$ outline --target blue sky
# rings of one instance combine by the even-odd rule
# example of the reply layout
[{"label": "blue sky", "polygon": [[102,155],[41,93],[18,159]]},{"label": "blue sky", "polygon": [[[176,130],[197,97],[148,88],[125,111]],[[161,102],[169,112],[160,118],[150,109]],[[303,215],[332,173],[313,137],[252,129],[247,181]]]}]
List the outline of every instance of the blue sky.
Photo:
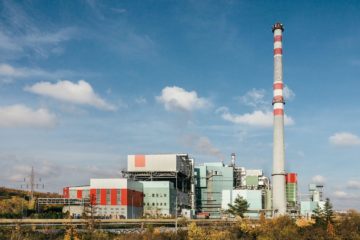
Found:
[{"label": "blue sky", "polygon": [[139,1],[0,1],[0,165],[3,170],[0,179],[0,185],[18,187],[32,164],[45,180],[47,190],[59,191],[62,186],[86,184],[91,177],[116,177],[126,165],[126,154],[184,152],[193,155],[198,163],[223,160],[229,163],[231,152],[237,153],[237,164],[250,168],[262,168],[270,176],[272,159],[272,129],[271,107],[273,72],[273,41],[271,25],[280,20],[285,26],[284,39],[284,81],[286,85],[286,142],[287,170],[298,173],[301,192],[306,193],[307,184],[313,181],[326,184],[325,191],[338,209],[357,208],[360,197],[360,107],[360,27],[360,4],[356,1],[306,1],[296,4],[291,1]]}]

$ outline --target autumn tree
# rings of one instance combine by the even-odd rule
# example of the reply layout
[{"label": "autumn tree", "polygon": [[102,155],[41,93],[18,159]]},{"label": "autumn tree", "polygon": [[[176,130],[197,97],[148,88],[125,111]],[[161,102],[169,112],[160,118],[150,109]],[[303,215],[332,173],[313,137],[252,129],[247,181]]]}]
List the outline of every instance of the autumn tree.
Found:
[{"label": "autumn tree", "polygon": [[235,199],[234,204],[228,204],[229,210],[228,208],[227,212],[235,216],[239,216],[243,218],[244,217],[244,213],[248,210],[249,206],[249,203],[244,199],[240,196],[239,196]]}]

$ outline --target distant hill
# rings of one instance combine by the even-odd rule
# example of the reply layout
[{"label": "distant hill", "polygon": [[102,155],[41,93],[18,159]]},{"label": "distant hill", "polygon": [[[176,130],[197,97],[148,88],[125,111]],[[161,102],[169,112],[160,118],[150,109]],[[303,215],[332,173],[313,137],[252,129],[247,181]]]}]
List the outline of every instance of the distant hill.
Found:
[{"label": "distant hill", "polygon": [[[29,196],[29,191],[22,190],[9,188],[4,187],[0,187],[0,200],[4,199],[8,199],[14,196],[25,198],[28,196]],[[34,196],[36,197],[45,198],[52,198],[61,197],[61,195],[54,193],[46,192],[48,193],[42,192],[34,192]]]}]

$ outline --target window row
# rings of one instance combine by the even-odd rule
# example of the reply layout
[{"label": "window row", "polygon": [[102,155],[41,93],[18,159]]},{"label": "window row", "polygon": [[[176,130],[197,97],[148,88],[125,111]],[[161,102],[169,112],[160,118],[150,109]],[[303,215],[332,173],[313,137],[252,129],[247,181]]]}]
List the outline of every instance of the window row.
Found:
[{"label": "window row", "polygon": [[158,203],[154,203],[154,202],[150,205],[149,201],[148,203],[145,203],[146,206],[165,206],[168,204],[166,202],[164,203],[161,202],[161,203],[156,202]]},{"label": "window row", "polygon": [[[167,194],[156,194],[152,193],[154,194],[148,194],[149,197],[167,197]],[[146,195],[147,194],[144,194],[144,198]]]}]

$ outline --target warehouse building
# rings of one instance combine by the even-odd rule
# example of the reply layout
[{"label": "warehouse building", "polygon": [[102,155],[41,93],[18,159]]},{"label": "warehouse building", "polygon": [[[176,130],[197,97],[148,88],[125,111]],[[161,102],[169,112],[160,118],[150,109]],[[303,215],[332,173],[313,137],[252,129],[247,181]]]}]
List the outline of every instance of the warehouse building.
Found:
[{"label": "warehouse building", "polygon": [[71,199],[86,199],[88,200],[87,204],[81,205],[65,205],[63,210],[64,212],[68,211],[72,216],[80,216],[85,213],[108,218],[138,218],[143,216],[143,186],[141,183],[123,178],[113,178],[109,179],[90,179],[90,186],[72,187],[65,187],[63,190],[63,197]]}]

